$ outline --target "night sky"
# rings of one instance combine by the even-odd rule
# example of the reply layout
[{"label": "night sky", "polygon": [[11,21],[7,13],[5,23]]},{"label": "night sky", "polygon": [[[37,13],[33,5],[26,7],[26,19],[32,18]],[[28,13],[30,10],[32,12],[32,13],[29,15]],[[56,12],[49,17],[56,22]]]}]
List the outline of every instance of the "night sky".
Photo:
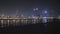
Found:
[{"label": "night sky", "polygon": [[58,0],[53,0],[55,1],[51,0],[41,0],[43,1],[39,0],[21,0],[17,1],[19,0],[13,0],[15,1],[11,0],[10,1],[8,0],[0,0],[0,15],[4,13],[6,15],[16,15],[16,11],[18,10],[18,12],[19,10],[18,15],[24,14],[23,15],[27,16],[31,16],[33,14],[33,10],[34,8],[38,8],[38,11],[40,12],[37,12],[41,14],[41,11],[46,10],[48,11],[49,15],[52,15],[50,14],[55,15],[59,15],[60,11],[59,13],[60,9],[60,1]]}]

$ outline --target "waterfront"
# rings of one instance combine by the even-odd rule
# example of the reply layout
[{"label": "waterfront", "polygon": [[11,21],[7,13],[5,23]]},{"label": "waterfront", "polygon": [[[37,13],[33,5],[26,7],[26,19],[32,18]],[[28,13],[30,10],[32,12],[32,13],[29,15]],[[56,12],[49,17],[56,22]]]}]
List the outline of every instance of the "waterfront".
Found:
[{"label": "waterfront", "polygon": [[35,18],[37,17],[33,18],[34,17],[30,18],[14,18],[10,17],[12,18],[3,17],[1,18],[0,19],[1,27],[5,27],[11,25],[15,26],[22,25],[32,24],[41,23],[45,23],[51,21],[53,21],[53,17],[45,17]]},{"label": "waterfront", "polygon": [[[54,18],[53,21],[50,21],[45,23],[41,22],[33,24],[28,24],[22,25],[18,24],[20,25],[15,25],[11,24],[8,26],[7,24],[6,27],[0,27],[0,32],[13,32],[17,33],[18,32],[23,34],[24,33],[28,33],[26,34],[33,33],[37,33],[44,34],[48,33],[49,34],[53,33],[54,34],[56,32],[56,33],[60,31],[55,31],[56,30],[60,30],[59,28],[60,26],[60,19]],[[32,23],[34,22],[29,22]],[[19,23],[21,23],[20,21]],[[1,25],[1,24],[0,23],[0,25]],[[4,26],[5,26],[5,25],[4,24]]]}]

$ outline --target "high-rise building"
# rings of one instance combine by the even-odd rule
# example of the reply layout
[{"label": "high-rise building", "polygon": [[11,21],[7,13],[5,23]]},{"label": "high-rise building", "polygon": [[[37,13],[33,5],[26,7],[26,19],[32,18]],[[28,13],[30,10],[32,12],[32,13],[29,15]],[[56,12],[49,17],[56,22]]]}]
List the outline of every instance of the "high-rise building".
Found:
[{"label": "high-rise building", "polygon": [[34,9],[33,13],[35,17],[39,17],[40,16],[40,12],[39,12],[38,8],[34,8],[33,11]]}]

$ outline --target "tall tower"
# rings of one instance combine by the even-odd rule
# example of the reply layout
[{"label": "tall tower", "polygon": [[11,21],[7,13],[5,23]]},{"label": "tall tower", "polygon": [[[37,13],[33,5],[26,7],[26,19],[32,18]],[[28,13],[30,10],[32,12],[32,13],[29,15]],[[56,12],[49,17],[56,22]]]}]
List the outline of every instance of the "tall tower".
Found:
[{"label": "tall tower", "polygon": [[40,15],[38,9],[39,8],[34,8],[33,11],[33,13],[35,17],[39,17]]},{"label": "tall tower", "polygon": [[49,15],[47,10],[43,10],[45,11],[42,11],[43,21],[41,22],[46,23],[48,22],[47,19],[48,21],[47,16]]}]

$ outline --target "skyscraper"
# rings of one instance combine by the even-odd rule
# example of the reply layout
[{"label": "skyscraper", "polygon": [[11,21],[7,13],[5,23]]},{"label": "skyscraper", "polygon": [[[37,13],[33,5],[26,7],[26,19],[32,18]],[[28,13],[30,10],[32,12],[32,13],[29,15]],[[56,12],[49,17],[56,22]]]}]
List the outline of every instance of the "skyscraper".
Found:
[{"label": "skyscraper", "polygon": [[35,17],[39,17],[40,15],[38,8],[34,8],[33,11],[34,9],[33,13]]}]

